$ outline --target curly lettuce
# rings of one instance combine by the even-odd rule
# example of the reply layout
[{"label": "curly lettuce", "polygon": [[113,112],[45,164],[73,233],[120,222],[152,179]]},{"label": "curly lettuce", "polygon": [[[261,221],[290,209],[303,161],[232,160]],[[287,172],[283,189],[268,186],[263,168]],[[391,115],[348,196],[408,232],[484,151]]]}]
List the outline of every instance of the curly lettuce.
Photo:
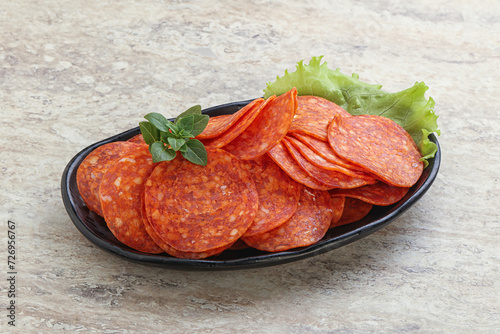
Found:
[{"label": "curly lettuce", "polygon": [[437,145],[429,140],[428,136],[432,133],[440,134],[437,123],[438,116],[433,111],[435,103],[432,98],[426,99],[424,95],[428,88],[423,82],[416,82],[414,86],[399,92],[391,93],[381,90],[382,85],[365,83],[359,80],[357,73],[350,76],[341,73],[339,69],[333,70],[328,67],[326,62],[321,63],[322,56],[318,57],[313,57],[307,65],[299,61],[294,72],[289,72],[285,69],[285,73],[282,77],[278,76],[274,82],[268,82],[264,94],[265,99],[273,94],[281,95],[295,86],[299,95],[313,95],[325,98],[337,104],[353,115],[367,114],[384,116],[391,119],[403,127],[413,138],[420,150],[425,166],[429,165],[427,159],[433,158],[437,150]]}]

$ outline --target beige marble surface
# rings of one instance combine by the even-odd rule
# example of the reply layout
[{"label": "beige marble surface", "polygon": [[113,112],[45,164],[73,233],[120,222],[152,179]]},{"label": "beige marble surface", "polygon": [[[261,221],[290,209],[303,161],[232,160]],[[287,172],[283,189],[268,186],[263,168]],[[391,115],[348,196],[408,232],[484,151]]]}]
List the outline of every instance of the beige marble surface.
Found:
[{"label": "beige marble surface", "polygon": [[[451,333],[500,333],[500,230],[499,211],[500,123],[500,4],[496,1],[304,1],[24,1],[0,2],[0,106],[1,124],[0,259],[0,333]],[[198,102],[204,107],[260,96],[266,82],[314,55],[322,55],[332,68],[338,67],[345,73],[357,72],[364,81],[381,83],[388,92],[411,87],[415,81],[424,81],[436,103],[443,154],[442,166],[437,180],[422,200],[391,225],[357,242],[311,259],[274,267],[230,272],[182,272],[130,263],[97,248],[78,232],[65,212],[60,193],[60,180],[64,167],[74,155],[89,144],[136,126],[146,112],[156,111],[171,116]],[[7,220],[17,223],[17,328],[7,327]]]}]

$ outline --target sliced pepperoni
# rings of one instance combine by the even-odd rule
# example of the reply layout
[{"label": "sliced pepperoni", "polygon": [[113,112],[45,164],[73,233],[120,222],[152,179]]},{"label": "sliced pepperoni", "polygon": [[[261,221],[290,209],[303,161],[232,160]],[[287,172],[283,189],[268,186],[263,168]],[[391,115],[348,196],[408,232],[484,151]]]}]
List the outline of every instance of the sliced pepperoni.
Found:
[{"label": "sliced pepperoni", "polygon": [[337,114],[345,115],[346,117],[351,115],[338,105],[324,98],[316,96],[298,96],[298,104],[297,111],[289,131],[291,133],[298,133],[311,136],[324,141],[327,141],[327,131],[328,125],[333,117]]},{"label": "sliced pepperoni", "polygon": [[261,98],[259,98],[254,100],[233,114],[210,117],[209,121],[206,127],[203,132],[196,137],[196,138],[200,140],[211,139],[219,136],[226,131],[242,117],[249,111],[258,106],[265,100]]},{"label": "sliced pepperoni", "polygon": [[145,204],[147,216],[150,220],[151,226],[162,240],[173,248],[183,252],[205,252],[231,244],[243,235],[252,223],[255,217],[258,207],[258,195],[252,178],[248,171],[242,168],[240,160],[222,149],[207,149],[208,162],[205,167],[193,164],[180,156],[169,162],[161,162],[154,170],[147,182],[145,192]]},{"label": "sliced pepperoni", "polygon": [[77,171],[77,177],[76,179],[79,192],[89,210],[96,212],[98,215],[103,216],[99,195],[99,189],[103,175],[110,166],[123,155],[141,146],[135,143],[122,141],[104,144],[98,147],[91,152],[81,163]]},{"label": "sliced pepperoni", "polygon": [[376,180],[368,175],[362,177],[353,177],[336,171],[323,169],[313,165],[289,142],[288,137],[287,137],[282,141],[292,156],[303,169],[313,178],[323,184],[327,185],[330,189],[335,188],[353,188],[377,182]]},{"label": "sliced pepperoni", "polygon": [[201,140],[203,144],[207,147],[216,148],[222,148],[240,135],[255,119],[264,108],[276,98],[275,96],[272,96],[264,101],[263,102],[261,98],[248,109],[240,119],[231,126],[224,132],[216,137],[208,139]]},{"label": "sliced pepperoni", "polygon": [[359,171],[360,168],[358,167],[354,170],[347,168],[335,163],[328,161],[322,157],[299,140],[294,137],[288,136],[287,135],[286,140],[296,148],[296,150],[300,152],[302,156],[306,158],[311,164],[321,169],[329,170],[339,172],[346,175],[354,177],[365,178],[372,180],[373,178],[363,172]]},{"label": "sliced pepperoni", "polygon": [[146,143],[144,139],[142,134],[137,134],[139,135],[136,135],[127,140],[127,142],[132,142],[134,143],[146,145]]},{"label": "sliced pepperoni", "polygon": [[223,148],[240,159],[245,160],[254,159],[263,155],[278,143],[287,134],[293,119],[297,106],[297,90],[294,88],[289,91],[279,96],[274,100],[267,104],[260,112],[253,122],[236,138]]},{"label": "sliced pepperoni", "polygon": [[113,234],[119,241],[132,248],[139,251],[149,253],[159,253],[164,252],[153,240],[147,232],[142,218],[141,207],[141,201],[144,191],[144,186],[155,166],[147,147],[143,146],[140,150],[133,151],[123,156],[108,168],[102,179],[99,193],[104,217],[108,227]]},{"label": "sliced pepperoni", "polygon": [[240,250],[250,248],[245,242],[240,239],[242,238],[240,238],[233,244],[229,247],[229,250]]},{"label": "sliced pepperoni", "polygon": [[331,198],[327,191],[320,191],[304,187],[302,191],[297,211],[288,221],[272,230],[264,233],[248,237],[243,237],[242,240],[250,246],[264,251],[275,252],[283,251],[299,247],[308,246],[313,244],[320,240],[326,233],[330,225],[333,213]]},{"label": "sliced pepperoni", "polygon": [[268,152],[269,157],[286,173],[293,179],[298,182],[304,185],[313,189],[322,190],[328,190],[332,188],[324,184],[311,177],[295,160],[290,154],[285,146],[282,140],[274,147]]},{"label": "sliced pepperoni", "polygon": [[344,225],[352,223],[358,221],[367,216],[372,209],[373,205],[360,200],[356,198],[345,197],[344,209],[341,218],[336,223],[331,225],[330,228]]},{"label": "sliced pepperoni", "polygon": [[303,185],[295,181],[290,177],[266,154],[254,160],[244,160],[242,166],[249,171],[254,181],[259,198],[259,207],[254,220],[252,224],[243,236],[250,236],[268,231],[282,224],[290,218],[296,211]]},{"label": "sliced pepperoni", "polygon": [[177,250],[169,245],[162,239],[159,236],[154,230],[151,225],[150,221],[146,213],[144,201],[144,197],[143,196],[142,205],[142,216],[145,227],[147,232],[156,244],[168,254],[172,256],[177,258],[192,259],[204,259],[211,256],[219,255],[223,251],[231,247],[231,244],[203,252],[184,252]]},{"label": "sliced pepperoni", "polygon": [[384,182],[377,182],[377,183],[352,189],[334,189],[330,190],[330,195],[343,196],[360,199],[365,202],[380,206],[387,206],[395,203],[401,200],[406,195],[409,190],[409,187],[398,187],[387,184]]},{"label": "sliced pepperoni", "polygon": [[330,224],[330,228],[332,228],[336,226],[342,216],[344,208],[345,202],[345,197],[341,196],[331,196],[331,199],[333,207],[333,214],[332,219]]},{"label": "sliced pepperoni", "polygon": [[420,153],[415,143],[409,134],[400,126],[390,119],[375,115],[360,115],[347,117],[337,116],[333,119],[328,129],[328,137],[330,145],[337,155],[363,168],[376,177],[392,185],[402,187],[410,187],[417,182],[423,170],[423,165]]},{"label": "sliced pepperoni", "polygon": [[305,135],[298,133],[290,133],[290,136],[297,138],[301,142],[307,146],[321,157],[329,162],[343,167],[355,171],[363,171],[362,168],[343,159],[337,156],[327,141],[320,140],[311,136]]}]

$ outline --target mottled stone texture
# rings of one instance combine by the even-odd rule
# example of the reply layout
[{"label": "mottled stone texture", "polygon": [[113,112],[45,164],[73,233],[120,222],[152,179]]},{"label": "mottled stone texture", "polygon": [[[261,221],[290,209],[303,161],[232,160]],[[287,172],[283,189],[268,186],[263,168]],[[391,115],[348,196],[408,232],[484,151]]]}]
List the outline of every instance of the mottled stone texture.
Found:
[{"label": "mottled stone texture", "polygon": [[[1,133],[0,252],[3,256],[0,267],[0,333],[465,333],[500,333],[500,244],[499,211],[500,121],[500,4],[496,1],[337,1],[82,1],[3,1],[0,5],[0,97]],[[314,55],[323,55],[330,66],[346,73],[357,72],[364,81],[383,84],[388,92],[407,88],[422,80],[430,87],[428,94],[434,98],[442,135],[443,162],[438,178],[423,199],[391,225],[362,240],[314,258],[276,267],[230,272],[180,272],[130,263],[99,249],[82,236],[69,220],[60,197],[60,177],[67,162],[85,146],[135,126],[147,112],[157,111],[171,117],[195,103],[204,107],[261,96],[265,83]],[[16,221],[18,237],[17,328],[7,327],[6,222]]]}]

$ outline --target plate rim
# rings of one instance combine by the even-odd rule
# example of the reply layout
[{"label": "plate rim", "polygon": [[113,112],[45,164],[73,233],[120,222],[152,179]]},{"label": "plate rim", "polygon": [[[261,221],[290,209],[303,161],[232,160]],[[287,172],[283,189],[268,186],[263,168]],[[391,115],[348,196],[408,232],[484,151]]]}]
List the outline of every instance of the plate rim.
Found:
[{"label": "plate rim", "polygon": [[[109,142],[126,140],[141,132],[138,126],[94,143],[81,150],[68,162],[63,172],[61,180],[61,194],[64,206],[73,224],[87,239],[102,249],[130,261],[138,263],[173,269],[186,270],[226,270],[247,269],[259,267],[272,266],[296,261],[328,252],[365,237],[388,225],[395,219],[415,204],[429,189],[437,177],[441,161],[441,148],[436,135],[432,132],[428,138],[437,145],[437,151],[434,158],[429,159],[429,172],[426,178],[418,188],[402,203],[387,214],[380,218],[369,222],[340,235],[326,240],[321,240],[310,246],[280,252],[246,256],[239,258],[218,260],[211,258],[198,260],[174,258],[165,253],[159,254],[148,254],[132,250],[126,246],[120,247],[103,239],[84,222],[77,212],[75,205],[74,192],[70,190],[71,178],[76,176],[77,169],[83,159],[95,148]],[[253,100],[244,100],[219,105],[204,109],[202,113],[214,116],[221,114],[229,114],[228,110],[236,111]]]}]

